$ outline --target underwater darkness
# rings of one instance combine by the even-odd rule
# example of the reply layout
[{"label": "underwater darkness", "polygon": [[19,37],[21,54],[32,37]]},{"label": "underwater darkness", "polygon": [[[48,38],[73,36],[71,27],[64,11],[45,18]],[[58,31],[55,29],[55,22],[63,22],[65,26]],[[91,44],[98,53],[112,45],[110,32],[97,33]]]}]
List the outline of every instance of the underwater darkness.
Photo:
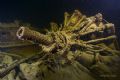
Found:
[{"label": "underwater darkness", "polygon": [[116,33],[119,37],[120,31],[119,32],[120,28],[120,0],[1,0],[0,3],[0,22],[10,22],[16,20],[22,20],[20,21],[31,23],[32,25],[38,27],[36,28],[41,28],[49,25],[49,22],[53,21],[58,23],[62,23],[63,21],[64,13],[65,11],[69,12],[73,12],[76,9],[80,10],[83,13],[89,16],[94,15],[99,12],[103,14],[104,18],[108,21],[114,23],[116,27]]}]

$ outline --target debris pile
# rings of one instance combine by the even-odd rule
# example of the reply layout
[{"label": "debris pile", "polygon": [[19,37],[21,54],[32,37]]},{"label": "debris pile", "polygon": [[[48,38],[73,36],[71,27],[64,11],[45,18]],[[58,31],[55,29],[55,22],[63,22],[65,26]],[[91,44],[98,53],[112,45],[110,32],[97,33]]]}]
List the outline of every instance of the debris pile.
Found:
[{"label": "debris pile", "polygon": [[[46,34],[43,34],[39,32],[35,31],[23,26],[19,28],[16,34],[18,38],[18,39],[23,40],[33,41],[35,43],[39,44],[39,46],[41,50],[42,51],[37,54],[33,54],[32,56],[28,56],[27,58],[23,58],[13,63],[15,63],[15,65],[9,65],[6,71],[2,71],[2,76],[8,73],[14,70],[18,73],[15,74],[20,78],[15,80],[89,80],[102,80],[100,79],[107,80],[112,80],[111,77],[117,78],[119,72],[116,72],[120,69],[118,69],[120,60],[120,52],[118,51],[118,47],[115,33],[115,29],[114,24],[107,22],[103,17],[101,13],[99,13],[94,16],[88,17],[77,10],[75,10],[73,14],[68,14],[70,13],[65,12],[65,16],[64,23],[59,26],[58,24],[52,22],[51,25],[51,30],[46,30]],[[6,80],[10,80],[11,79],[6,79]],[[17,68],[18,70],[15,69]]]}]

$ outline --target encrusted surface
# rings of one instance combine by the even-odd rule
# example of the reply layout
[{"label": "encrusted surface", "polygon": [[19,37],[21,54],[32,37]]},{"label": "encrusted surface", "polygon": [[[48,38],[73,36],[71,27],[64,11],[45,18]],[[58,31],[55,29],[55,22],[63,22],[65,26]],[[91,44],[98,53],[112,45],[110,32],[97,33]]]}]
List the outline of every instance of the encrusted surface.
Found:
[{"label": "encrusted surface", "polygon": [[[19,80],[70,80],[109,80],[118,79],[119,77],[119,67],[120,57],[119,59],[120,54],[118,50],[115,33],[115,29],[114,24],[107,22],[103,18],[101,13],[99,13],[94,16],[88,17],[77,10],[75,10],[73,14],[68,14],[66,11],[65,16],[64,24],[60,26],[59,26],[55,23],[51,23],[51,30],[47,30],[46,34],[42,34],[36,31],[34,31],[26,27],[22,27],[18,30],[17,35],[17,37],[21,40],[30,40],[36,43],[38,43],[41,48],[42,52],[42,53],[38,54],[33,57],[33,56],[27,59],[29,60],[23,60],[20,65],[20,67],[19,64],[15,65],[20,68],[17,74],[17,79],[19,75]],[[10,70],[10,71],[14,69],[15,67],[14,68]]]}]

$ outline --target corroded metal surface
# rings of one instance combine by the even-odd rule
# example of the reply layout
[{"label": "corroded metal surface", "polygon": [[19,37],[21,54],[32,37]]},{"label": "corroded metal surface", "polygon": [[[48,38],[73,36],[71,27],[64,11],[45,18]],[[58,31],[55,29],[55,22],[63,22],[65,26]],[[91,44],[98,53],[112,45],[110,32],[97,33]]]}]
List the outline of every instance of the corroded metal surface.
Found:
[{"label": "corroded metal surface", "polygon": [[[118,78],[118,74],[120,58],[120,53],[117,49],[116,45],[116,40],[115,29],[114,24],[107,22],[103,18],[102,14],[100,13],[99,13],[94,16],[88,17],[77,10],[75,10],[73,14],[65,13],[65,17],[64,24],[60,26],[59,26],[55,23],[51,23],[51,30],[47,30],[46,34],[43,34],[39,32],[32,30],[27,27],[23,27],[23,26],[19,28],[16,34],[19,39],[22,40],[29,40],[34,42],[35,43],[39,44],[40,49],[41,48],[42,52],[37,54],[33,54],[33,56],[29,56],[26,58],[22,59],[23,61],[22,62],[18,61],[18,64],[17,64],[11,67],[14,67],[10,69],[11,66],[9,66],[7,71],[9,71],[9,72],[15,68],[15,67],[20,65],[20,71],[24,77],[22,76],[24,79],[29,80],[88,80],[89,77],[89,80],[112,80],[111,77],[104,77],[107,75],[112,76],[113,74],[116,80]],[[3,73],[5,73],[4,70]],[[34,60],[33,58],[34,55]]]}]

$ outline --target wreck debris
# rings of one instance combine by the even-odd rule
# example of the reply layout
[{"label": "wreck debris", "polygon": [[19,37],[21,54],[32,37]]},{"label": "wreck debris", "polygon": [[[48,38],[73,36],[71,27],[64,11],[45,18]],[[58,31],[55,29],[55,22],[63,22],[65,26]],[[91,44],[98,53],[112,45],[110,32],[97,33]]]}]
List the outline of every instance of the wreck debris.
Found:
[{"label": "wreck debris", "polygon": [[104,38],[97,39],[88,41],[85,43],[89,44],[94,43],[98,43],[103,41],[112,40],[110,39],[115,39],[116,37],[117,36],[114,35]]},{"label": "wreck debris", "polygon": [[[19,39],[23,39],[28,40],[26,39],[35,40],[35,42],[39,42],[44,44],[48,44],[52,43],[52,41],[50,37],[42,34],[38,32],[31,30],[28,28],[23,27],[19,28],[19,30],[17,32],[17,36]],[[30,35],[31,34],[33,35]]]},{"label": "wreck debris", "polygon": [[[45,34],[43,34],[39,32],[32,30],[27,27],[23,27],[23,26],[19,28],[16,34],[19,40],[29,40],[39,44],[39,45],[41,48],[42,52],[38,53],[43,55],[41,56],[42,55],[35,54],[26,58],[24,58],[19,61],[18,61],[12,65],[11,65],[4,71],[0,75],[2,77],[3,77],[17,66],[20,65],[20,69],[24,76],[27,80],[40,80],[43,78],[47,78],[48,74],[47,76],[46,69],[49,73],[49,70],[53,72],[53,74],[56,69],[61,70],[57,68],[68,65],[71,66],[75,64],[72,62],[79,62],[79,65],[80,63],[82,69],[78,69],[74,66],[77,70],[78,71],[82,70],[87,72],[88,73],[91,80],[94,80],[96,76],[99,76],[100,80],[101,80],[100,75],[104,74],[103,73],[107,74],[106,73],[110,74],[115,71],[110,69],[110,65],[114,63],[116,64],[119,63],[115,60],[118,59],[120,54],[118,50],[116,50],[116,47],[114,42],[116,39],[115,33],[115,29],[114,24],[104,21],[103,17],[101,13],[99,13],[94,16],[88,17],[77,10],[76,9],[72,15],[66,12],[65,15],[64,13],[65,17],[64,24],[59,27],[56,23],[51,23],[51,30],[45,30],[48,32]],[[113,44],[112,48],[108,45]],[[25,70],[26,66],[27,66],[28,71]],[[34,62],[33,57],[35,57],[36,58]],[[95,71],[99,73],[96,75]],[[46,67],[41,67],[43,65]],[[85,67],[84,70],[83,69],[82,67]],[[36,75],[39,75],[37,78]],[[81,79],[80,75],[79,78],[80,79]],[[44,70],[41,69],[45,68],[44,69]],[[23,63],[25,64],[20,64]],[[31,61],[32,59],[32,63]]]},{"label": "wreck debris", "polygon": [[[1,63],[2,67],[1,65],[0,72],[6,70],[6,67],[10,66],[13,62],[14,63],[13,59],[11,59],[13,58],[7,55],[2,55],[2,59],[3,59]],[[15,74],[16,74],[15,70],[11,70],[7,76],[5,74],[5,77],[1,79],[0,80],[9,80],[7,79],[11,80],[14,80],[15,78]]]}]

